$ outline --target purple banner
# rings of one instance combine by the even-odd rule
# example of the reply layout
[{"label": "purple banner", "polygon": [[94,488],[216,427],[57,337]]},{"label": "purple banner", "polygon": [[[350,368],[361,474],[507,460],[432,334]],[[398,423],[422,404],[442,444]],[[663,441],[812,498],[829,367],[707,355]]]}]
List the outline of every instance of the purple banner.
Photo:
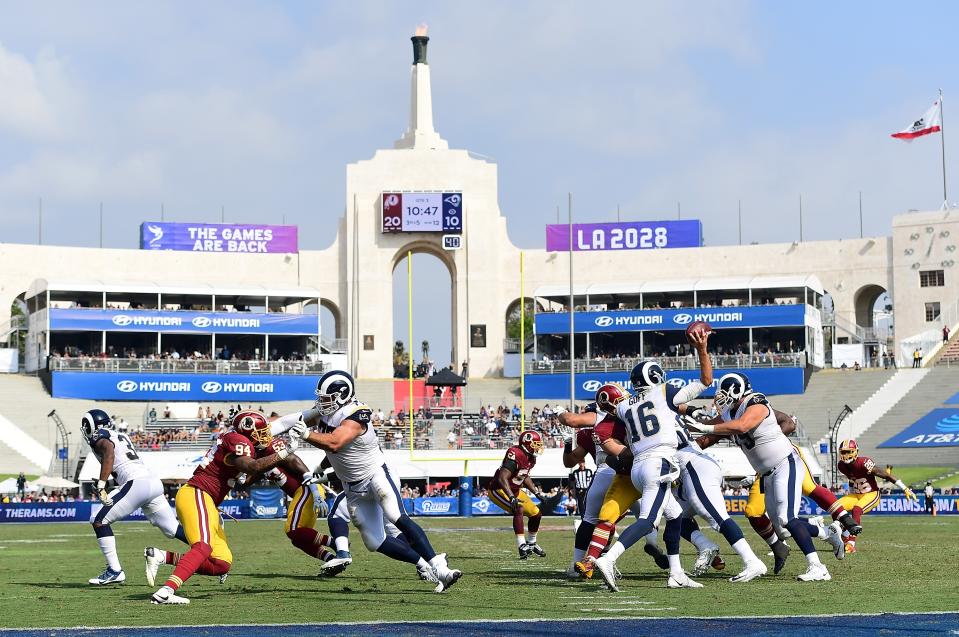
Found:
[{"label": "purple banner", "polygon": [[181,223],[161,222],[142,222],[140,249],[153,250],[170,250],[204,252],[243,253],[296,253],[298,249],[297,226],[282,225],[231,224]]},{"label": "purple banner", "polygon": [[[573,250],[578,251],[626,250],[636,250],[698,247],[702,245],[702,223],[698,220],[678,220],[674,221],[646,221],[634,222],[573,224]],[[547,228],[547,251],[568,251],[570,246],[569,229],[568,224],[549,224]]]}]

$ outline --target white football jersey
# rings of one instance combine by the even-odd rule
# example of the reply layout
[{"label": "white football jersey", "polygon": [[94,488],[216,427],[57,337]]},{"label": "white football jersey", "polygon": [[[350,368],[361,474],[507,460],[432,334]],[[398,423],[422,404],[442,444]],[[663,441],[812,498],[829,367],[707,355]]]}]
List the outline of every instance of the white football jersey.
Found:
[{"label": "white football jersey", "polygon": [[617,404],[617,415],[625,423],[631,448],[635,459],[640,460],[650,457],[669,457],[674,456],[677,448],[677,424],[678,414],[669,406],[664,385],[656,385],[642,390]]},{"label": "white football jersey", "polygon": [[[126,434],[106,429],[99,429],[94,444],[103,438],[114,445],[114,458],[113,471],[117,484],[121,485],[131,480],[152,478],[152,474],[140,458],[131,440]],[[102,457],[94,445],[93,451],[98,460],[102,463]]]},{"label": "white football jersey", "polygon": [[351,419],[366,425],[366,431],[360,435],[336,453],[327,452],[327,456],[338,478],[343,482],[358,482],[371,477],[376,469],[386,464],[386,459],[379,446],[377,436],[372,424],[372,410],[366,405],[354,399],[331,415],[327,416],[320,415],[316,408],[284,416],[272,422],[271,427],[273,435],[285,433],[302,417],[306,423],[320,423],[315,429],[321,433],[331,433],[347,419]]},{"label": "white football jersey", "polygon": [[729,409],[723,410],[721,414],[723,421],[727,422],[741,418],[747,409],[753,405],[760,405],[766,408],[767,413],[763,420],[751,431],[734,435],[733,439],[743,451],[753,468],[760,474],[770,471],[791,454],[793,448],[787,437],[781,430],[774,412],[763,394],[754,393],[746,396],[741,402],[740,406],[733,412]]}]

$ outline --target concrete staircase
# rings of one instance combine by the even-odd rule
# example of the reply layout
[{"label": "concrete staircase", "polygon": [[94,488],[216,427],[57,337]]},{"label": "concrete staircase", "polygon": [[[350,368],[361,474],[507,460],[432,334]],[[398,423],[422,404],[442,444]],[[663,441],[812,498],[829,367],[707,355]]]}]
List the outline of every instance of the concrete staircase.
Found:
[{"label": "concrete staircase", "polygon": [[885,383],[866,401],[849,416],[843,424],[840,434],[844,438],[859,438],[918,385],[930,371],[929,369],[905,369],[898,371]]},{"label": "concrete staircase", "polygon": [[921,449],[876,448],[880,444],[934,409],[943,406],[943,402],[959,391],[959,369],[934,368],[919,370],[902,370],[914,374],[925,371],[919,383],[875,420],[862,432],[857,434],[857,440],[864,453],[875,457],[884,463],[900,464],[959,465],[959,447],[929,447]]},{"label": "concrete staircase", "polygon": [[846,404],[855,410],[874,394],[893,376],[894,370],[874,369],[865,369],[858,372],[851,370],[825,370],[813,373],[804,394],[771,396],[771,403],[777,409],[797,416],[802,424],[805,435],[813,442],[827,435],[831,426]]},{"label": "concrete staircase", "polygon": [[950,367],[954,366],[959,367],[959,330],[952,334],[948,343],[943,347],[937,353],[927,366],[945,366]]}]

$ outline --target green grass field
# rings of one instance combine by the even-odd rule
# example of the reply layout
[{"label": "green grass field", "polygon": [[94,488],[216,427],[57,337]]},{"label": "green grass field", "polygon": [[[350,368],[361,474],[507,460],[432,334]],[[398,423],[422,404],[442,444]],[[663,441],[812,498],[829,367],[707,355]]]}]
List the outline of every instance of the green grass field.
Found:
[{"label": "green grass field", "polygon": [[[194,576],[182,591],[193,601],[188,607],[151,606],[142,567],[142,547],[149,545],[177,548],[146,523],[115,524],[121,559],[128,577],[127,584],[107,590],[88,586],[86,579],[102,571],[102,559],[90,528],[84,524],[29,524],[0,526],[0,624],[4,627],[42,627],[411,620],[424,619],[568,618],[588,614],[620,617],[721,616],[959,610],[955,568],[959,563],[959,517],[867,517],[859,552],[838,563],[829,552],[820,552],[834,576],[830,583],[799,583],[793,577],[804,569],[804,558],[795,550],[783,574],[737,585],[725,579],[739,570],[739,560],[717,535],[728,564],[726,571],[701,577],[704,590],[666,590],[664,576],[637,546],[619,561],[625,576],[620,594],[607,593],[599,582],[566,581],[564,575],[571,549],[571,522],[563,518],[546,518],[539,538],[549,557],[519,562],[506,518],[421,520],[437,549],[449,552],[452,565],[465,571],[463,579],[445,595],[433,594],[429,585],[416,579],[414,568],[365,551],[354,530],[354,565],[337,578],[317,578],[318,564],[291,546],[283,533],[282,521],[227,522],[227,531],[236,560],[230,577],[222,587],[214,578]],[[746,535],[758,551],[761,541],[747,528]],[[684,564],[692,561],[691,547],[684,543]]]}]

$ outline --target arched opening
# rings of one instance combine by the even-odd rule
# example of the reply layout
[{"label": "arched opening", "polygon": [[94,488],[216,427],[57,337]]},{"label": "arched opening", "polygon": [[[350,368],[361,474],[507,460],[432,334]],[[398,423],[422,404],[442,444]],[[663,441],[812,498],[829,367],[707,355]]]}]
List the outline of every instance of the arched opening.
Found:
[{"label": "arched opening", "polygon": [[[438,370],[451,365],[458,373],[455,334],[455,267],[449,257],[430,244],[413,244],[398,252],[394,259],[393,282],[393,349],[394,377],[406,377],[408,356],[412,354],[415,377],[425,377],[431,370]],[[412,313],[413,341],[409,342],[409,321],[407,252],[412,252]]]},{"label": "arched opening", "polygon": [[527,352],[533,351],[533,336],[534,302],[536,312],[545,312],[544,306],[536,301],[531,297],[525,297],[525,326],[522,325],[519,298],[514,299],[508,306],[505,315],[505,325],[506,341],[504,345],[507,352],[518,352],[521,331],[521,327],[525,327],[525,347]]},{"label": "arched opening", "polygon": [[[891,304],[886,289],[879,285],[873,284],[867,284],[859,289],[854,296],[854,303],[856,320],[856,324],[863,327],[873,327],[876,323],[876,314],[877,310],[884,312],[891,311]],[[888,304],[890,307],[889,311],[885,309]]]},{"label": "arched opening", "polygon": [[327,337],[339,339],[345,338],[345,331],[340,311],[337,305],[329,299],[321,298],[320,316],[321,326],[321,333]]}]

